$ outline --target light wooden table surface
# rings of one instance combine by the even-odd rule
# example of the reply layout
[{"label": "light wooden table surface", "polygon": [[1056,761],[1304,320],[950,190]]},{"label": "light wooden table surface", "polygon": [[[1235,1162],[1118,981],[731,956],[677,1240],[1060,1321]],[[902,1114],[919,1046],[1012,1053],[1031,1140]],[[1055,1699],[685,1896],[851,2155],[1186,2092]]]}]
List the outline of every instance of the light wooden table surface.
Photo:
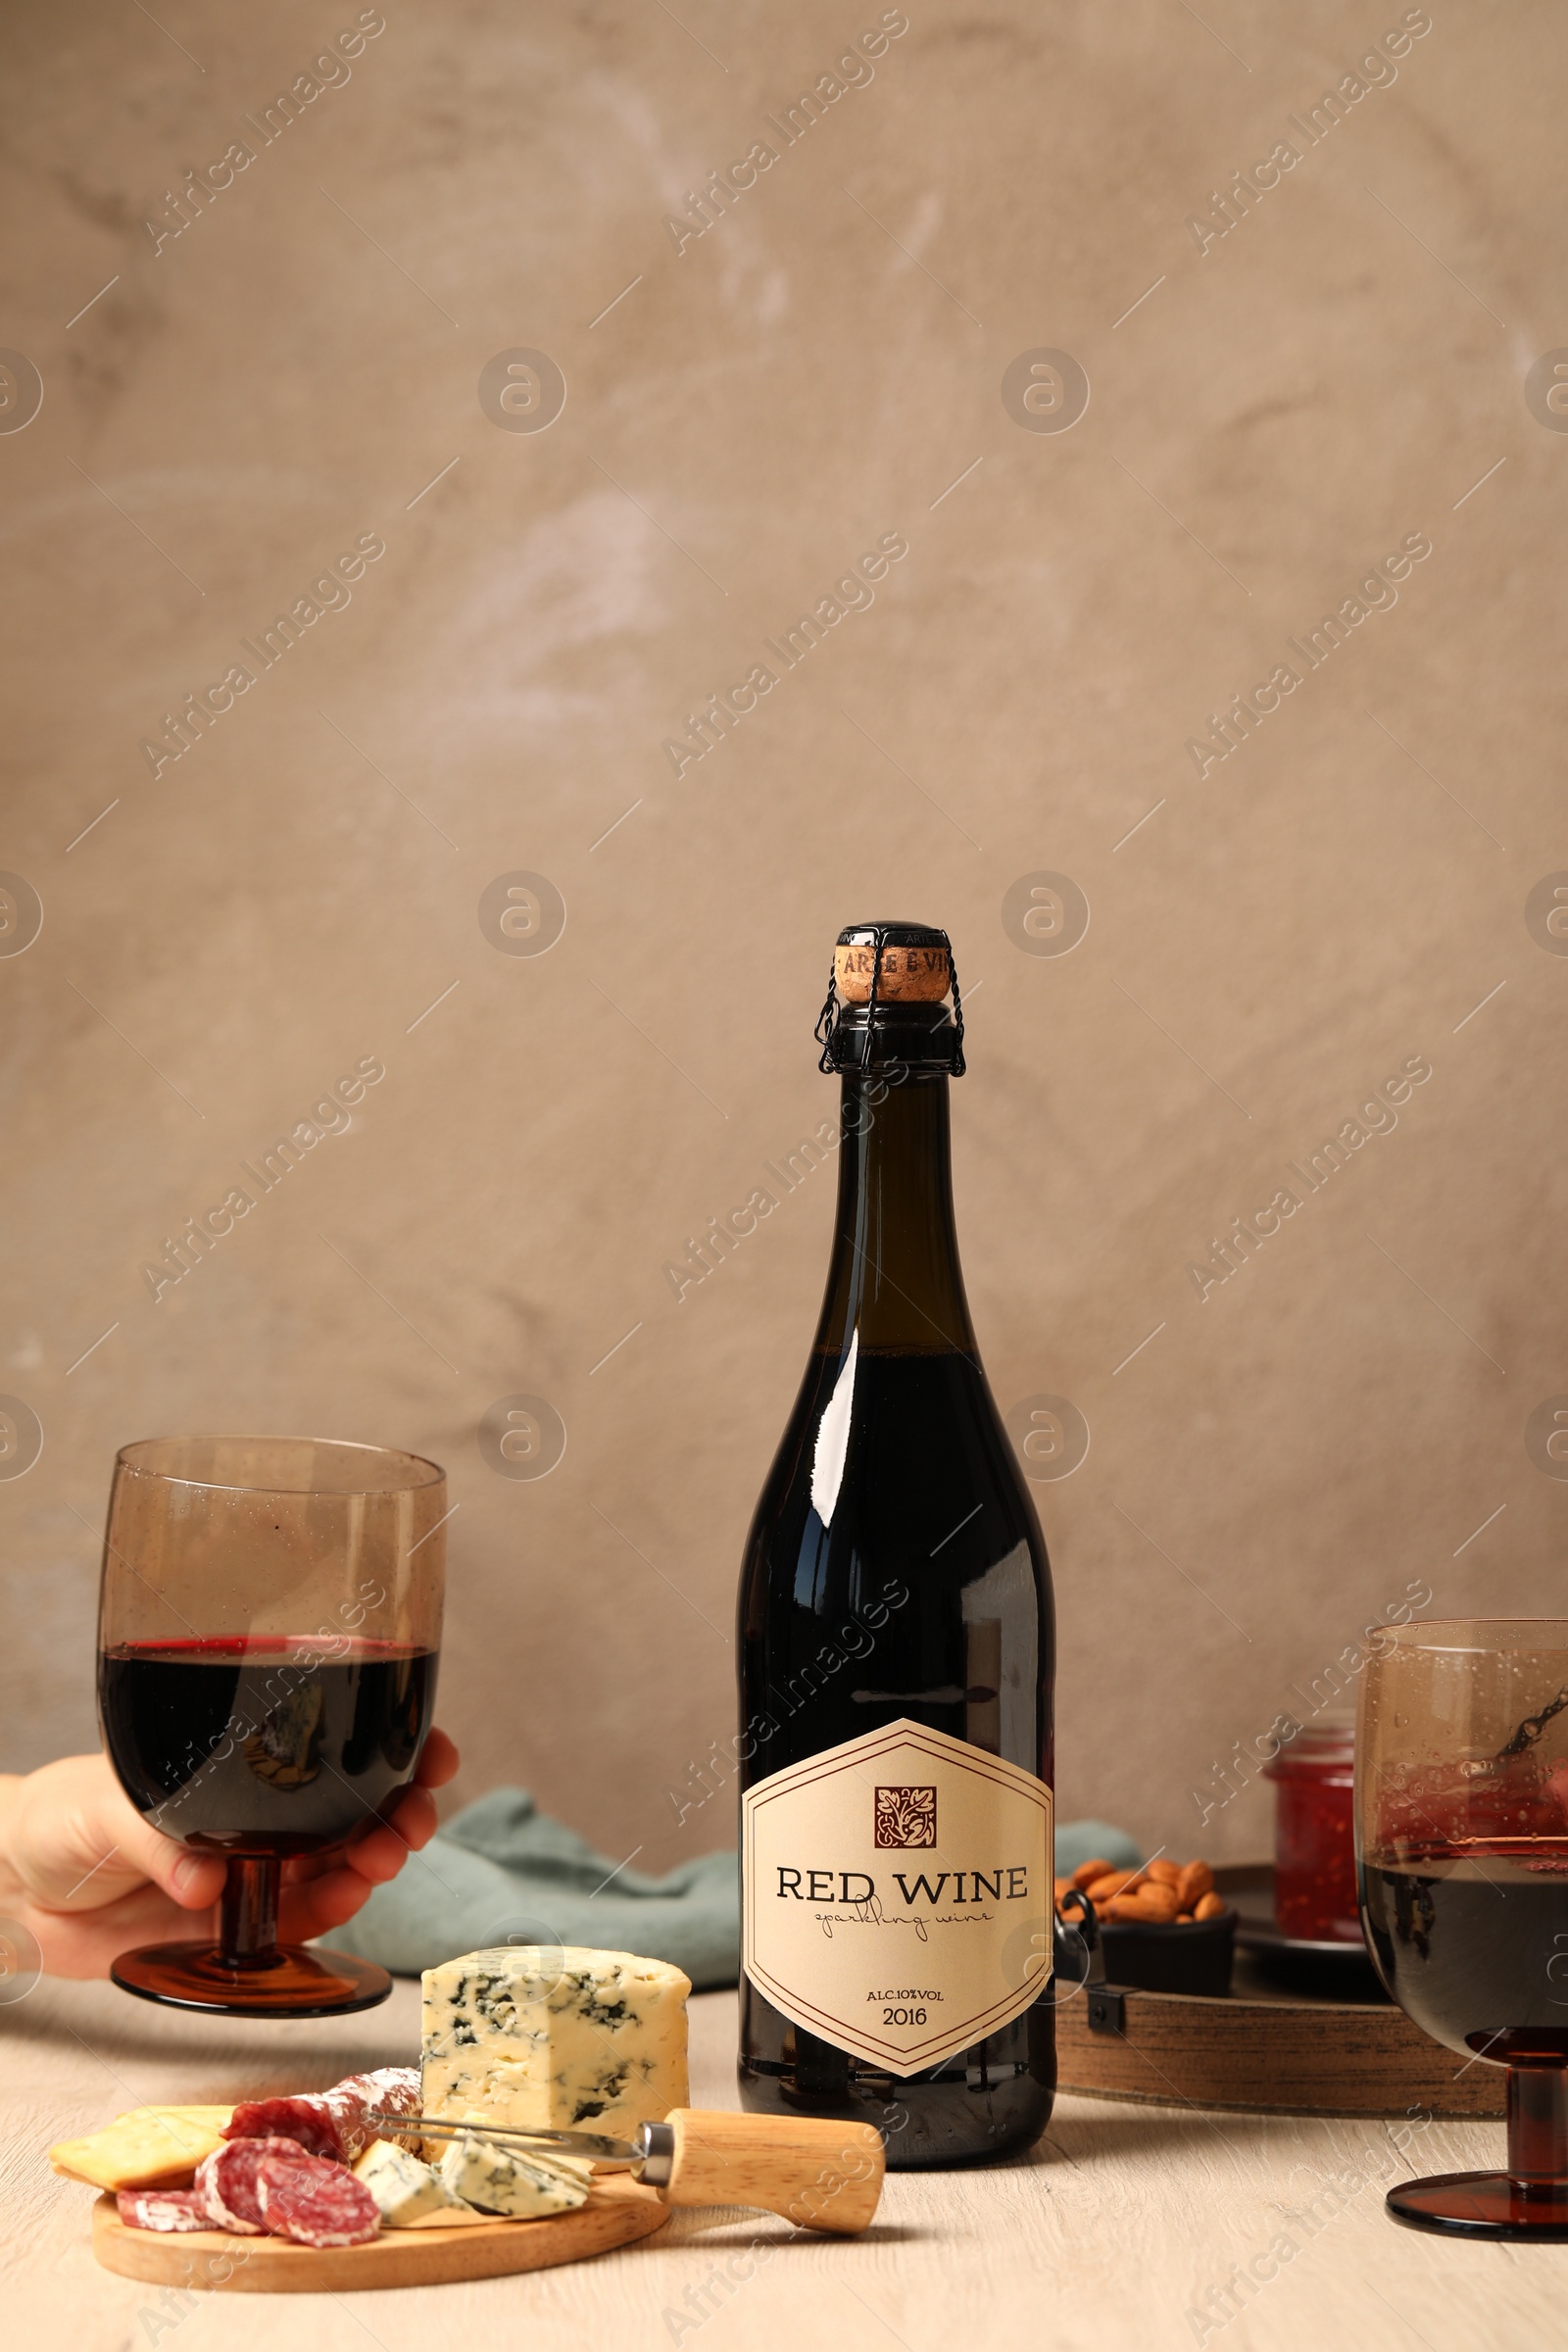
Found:
[{"label": "light wooden table surface", "polygon": [[[334,2025],[203,2022],[137,2002],[109,1986],[45,1983],[0,2012],[0,2337],[9,2352],[137,2352],[156,2343],[190,2352],[638,2352],[700,2343],[701,2352],[1152,2352],[1202,2343],[1243,2352],[1510,2352],[1568,2343],[1568,2249],[1453,2244],[1396,2229],[1382,2213],[1382,2192],[1396,2179],[1500,2162],[1501,2125],[1430,2124],[1401,2154],[1392,2126],[1061,2100],[1046,2138],[1028,2158],[982,2172],[891,2176],[877,2226],[863,2240],[815,2239],[768,2217],[722,2212],[678,2213],[659,2236],[592,2262],[505,2280],[337,2296],[214,2294],[180,2304],[96,2267],[87,2242],[91,2192],[49,2174],[45,2148],[134,2105],[317,2087],[367,2066],[412,2060],[416,2050],[417,1986],[403,1982],[383,2008]],[[694,2104],[733,2108],[734,1996],[710,1993],[692,2002]],[[1236,2288],[1240,2303],[1212,2299],[1251,2263],[1267,2277]]]}]

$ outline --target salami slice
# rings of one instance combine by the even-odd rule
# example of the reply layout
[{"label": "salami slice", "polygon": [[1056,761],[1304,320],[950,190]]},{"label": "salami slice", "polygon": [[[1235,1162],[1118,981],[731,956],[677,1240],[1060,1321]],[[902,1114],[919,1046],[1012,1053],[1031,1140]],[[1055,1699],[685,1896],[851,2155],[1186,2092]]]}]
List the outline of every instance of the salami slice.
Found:
[{"label": "salami slice", "polygon": [[417,2067],[386,2067],[369,2073],[348,2078],[336,2087],[339,2092],[356,2092],[368,2109],[381,2109],[395,2114],[412,2115],[419,2112],[421,2103],[421,2082]]},{"label": "salami slice", "polygon": [[201,2230],[213,2228],[214,2224],[201,2193],[197,2190],[141,2189],[118,2191],[117,2204],[121,2222],[131,2228],[163,2232]]},{"label": "salami slice", "polygon": [[328,2160],[295,2156],[283,2160],[275,2152],[262,2155],[256,2174],[257,2197],[265,2228],[272,2233],[314,2248],[335,2248],[366,2242],[377,2234],[381,2218],[374,2198],[368,2187],[341,2165]]},{"label": "salami slice", "polygon": [[256,2190],[256,2173],[264,2155],[271,2154],[283,2161],[310,2162],[306,2151],[293,2139],[278,2137],[228,2140],[202,2160],[195,2172],[194,2192],[203,2199],[212,2226],[239,2234],[267,2233]]},{"label": "salami slice", "polygon": [[419,2112],[420,2096],[418,2070],[413,2068],[388,2068],[350,2078],[325,2092],[244,2102],[237,2106],[224,2132],[225,2139],[287,2137],[314,2155],[350,2163],[380,2133],[367,2119],[367,2110],[381,2107],[405,2115]]},{"label": "salami slice", "polygon": [[327,2103],[328,2094],[305,2094],[238,2103],[223,2133],[225,2140],[260,2139],[276,2136],[292,2139],[310,2154],[343,2160],[342,2138],[337,2118]]}]

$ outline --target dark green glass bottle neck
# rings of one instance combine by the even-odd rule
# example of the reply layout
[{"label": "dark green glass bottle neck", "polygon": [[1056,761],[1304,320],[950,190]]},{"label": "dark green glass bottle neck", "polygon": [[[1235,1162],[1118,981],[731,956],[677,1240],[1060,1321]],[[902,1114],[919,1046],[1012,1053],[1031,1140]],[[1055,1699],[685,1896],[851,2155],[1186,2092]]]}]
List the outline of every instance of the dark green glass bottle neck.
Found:
[{"label": "dark green glass bottle neck", "polygon": [[901,1084],[846,1073],[843,1080],[835,1242],[816,1345],[819,1350],[841,1353],[858,1333],[861,1348],[976,1352],[958,1258],[952,1195],[949,1082],[947,1075],[911,1076]]}]

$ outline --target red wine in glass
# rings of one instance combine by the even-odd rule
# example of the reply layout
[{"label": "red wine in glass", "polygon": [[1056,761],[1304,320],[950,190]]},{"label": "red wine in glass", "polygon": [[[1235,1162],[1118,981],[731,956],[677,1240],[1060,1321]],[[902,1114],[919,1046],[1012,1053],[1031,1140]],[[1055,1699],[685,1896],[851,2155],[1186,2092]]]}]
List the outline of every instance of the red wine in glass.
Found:
[{"label": "red wine in glass", "polygon": [[1357,1840],[1361,1910],[1367,1945],[1388,1989],[1419,2028],[1464,2057],[1508,2067],[1508,2157],[1504,2171],[1447,2175],[1400,2185],[1386,2200],[1392,2217],[1409,2227],[1472,2237],[1568,2240],[1568,1626],[1553,1620],[1487,1620],[1392,1628],[1382,1656],[1370,1662],[1363,1690],[1357,1753]]},{"label": "red wine in glass", "polygon": [[1395,1996],[1413,2022],[1435,2038],[1498,2063],[1529,2055],[1560,2065],[1568,2062],[1568,1836],[1548,1840],[1428,1843],[1395,1867],[1366,1866],[1363,1898],[1369,1936]]},{"label": "red wine in glass", "polygon": [[435,1681],[436,1653],[352,1639],[344,1655],[325,1659],[306,1637],[201,1638],[163,1644],[124,1643],[100,1659],[100,1707],[105,1734],[126,1793],[160,1833],[208,1851],[288,1857],[339,1846],[369,1820],[391,1810],[411,1775],[428,1727]]},{"label": "red wine in glass", "polygon": [[445,1478],[437,1466],[409,1454],[313,1440],[201,1438],[139,1443],[119,1456],[106,1544],[99,1651],[99,1709],[106,1748],[130,1800],[165,1837],[229,1859],[219,1938],[173,1942],[121,1955],[111,1973],[122,1987],[158,2001],[241,2014],[320,2015],[373,2006],[391,1990],[386,1971],[351,1955],[277,1943],[276,1917],[282,1864],[341,1849],[393,1809],[414,1775],[433,1707],[444,1577]]}]

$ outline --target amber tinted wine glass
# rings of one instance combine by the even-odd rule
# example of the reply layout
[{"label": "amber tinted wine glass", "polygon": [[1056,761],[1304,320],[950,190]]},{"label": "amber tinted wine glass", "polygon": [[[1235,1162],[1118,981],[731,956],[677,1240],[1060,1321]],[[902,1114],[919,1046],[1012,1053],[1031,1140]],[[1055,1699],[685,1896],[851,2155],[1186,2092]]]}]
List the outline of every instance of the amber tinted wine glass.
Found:
[{"label": "amber tinted wine glass", "polygon": [[1386,2199],[1391,2217],[1408,2227],[1471,2237],[1568,2241],[1568,1620],[1442,1621],[1389,1629],[1383,1654],[1368,1663],[1361,1696],[1356,1762],[1357,1864],[1365,1937],[1385,1985],[1416,2025],[1464,2058],[1507,2066],[1507,2164],[1502,2171],[1451,2174],[1400,2184]]},{"label": "amber tinted wine glass", "polygon": [[388,1995],[392,1981],[382,1968],[352,1955],[277,1942],[278,1881],[285,1860],[330,1853],[390,1812],[414,1775],[433,1708],[445,1575],[446,1482],[440,1467],[414,1454],[344,1443],[289,1438],[195,1437],[138,1442],[122,1449],[115,1466],[101,1587],[98,1688],[103,1742],[129,1799],[157,1830],[193,1849],[227,1857],[219,1934],[124,1952],[110,1971],[122,1988],[168,2004],[236,2014],[318,2016],[372,2007]]}]

